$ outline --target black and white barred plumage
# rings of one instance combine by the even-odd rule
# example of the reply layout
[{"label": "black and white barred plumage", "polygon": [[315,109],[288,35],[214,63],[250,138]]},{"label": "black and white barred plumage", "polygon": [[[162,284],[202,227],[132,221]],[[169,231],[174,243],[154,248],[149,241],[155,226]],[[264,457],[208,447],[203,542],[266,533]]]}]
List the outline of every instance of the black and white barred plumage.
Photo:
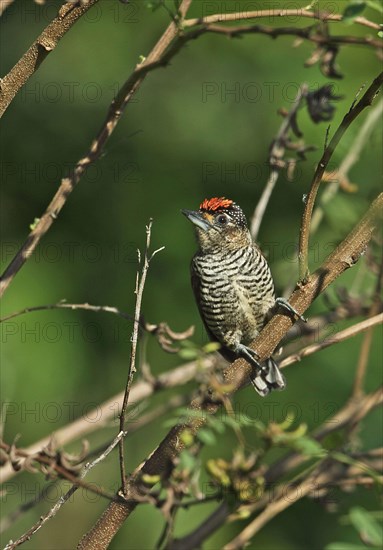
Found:
[{"label": "black and white barred plumage", "polygon": [[195,224],[199,248],[191,263],[192,284],[200,314],[211,338],[221,344],[220,352],[227,360],[232,361],[239,357],[243,357],[255,367],[251,380],[256,390],[262,395],[266,395],[273,389],[284,389],[285,381],[272,357],[262,365],[257,362],[255,352],[248,346],[258,335],[264,325],[271,310],[276,304],[273,280],[268,264],[258,247],[252,241],[243,212],[232,200],[221,198],[213,198],[202,203],[198,211],[182,211]]}]

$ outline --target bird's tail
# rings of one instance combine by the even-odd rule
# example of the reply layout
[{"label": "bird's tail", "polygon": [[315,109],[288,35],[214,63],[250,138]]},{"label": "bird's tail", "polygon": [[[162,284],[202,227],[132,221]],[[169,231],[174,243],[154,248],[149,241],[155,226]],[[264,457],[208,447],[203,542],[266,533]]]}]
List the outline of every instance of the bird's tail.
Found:
[{"label": "bird's tail", "polygon": [[261,370],[253,373],[250,377],[251,382],[255,390],[262,396],[266,396],[273,390],[283,390],[286,386],[286,381],[277,364],[272,357],[269,357],[262,366]]}]

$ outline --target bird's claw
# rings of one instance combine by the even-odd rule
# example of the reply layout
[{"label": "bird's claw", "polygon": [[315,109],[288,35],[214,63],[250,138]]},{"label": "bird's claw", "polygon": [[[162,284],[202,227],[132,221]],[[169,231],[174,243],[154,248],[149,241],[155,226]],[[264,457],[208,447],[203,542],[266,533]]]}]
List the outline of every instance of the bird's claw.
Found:
[{"label": "bird's claw", "polygon": [[307,322],[307,318],[306,318],[298,312],[295,309],[286,299],[282,297],[277,297],[275,303],[276,305],[282,308],[289,313],[295,316],[304,322]]}]

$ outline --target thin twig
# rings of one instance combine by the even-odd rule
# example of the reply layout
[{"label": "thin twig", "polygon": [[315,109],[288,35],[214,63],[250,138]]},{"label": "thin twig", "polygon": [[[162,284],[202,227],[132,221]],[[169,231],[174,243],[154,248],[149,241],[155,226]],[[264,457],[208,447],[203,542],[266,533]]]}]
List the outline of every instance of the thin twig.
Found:
[{"label": "thin twig", "polygon": [[304,478],[299,482],[293,483],[287,491],[285,486],[283,485],[276,491],[277,497],[273,494],[273,499],[259,515],[252,521],[233,539],[222,548],[225,550],[238,550],[244,548],[260,529],[283,511],[297,502],[310,493],[314,495],[322,487],[331,486],[343,473],[342,465],[330,458],[326,457],[319,462],[310,475]]},{"label": "thin twig", "polygon": [[19,90],[34,73],[49,54],[54,50],[61,39],[83,15],[100,0],[89,0],[85,3],[76,3],[66,2],[60,8],[58,14],[53,21],[49,24],[16,64],[2,80],[0,90],[0,119],[6,110]]},{"label": "thin twig", "polygon": [[[184,28],[193,27],[197,25],[235,21],[246,19],[266,18],[278,20],[284,17],[295,17],[299,16],[305,18],[312,18],[321,21],[326,21],[341,22],[343,17],[342,14],[333,14],[324,12],[312,11],[300,8],[298,9],[270,9],[251,11],[244,11],[233,13],[219,13],[210,15],[205,17],[191,19],[187,19],[183,22]],[[363,17],[356,17],[353,21],[358,24],[380,31],[380,24],[370,21]]]},{"label": "thin twig", "polygon": [[[78,489],[80,485],[73,485],[55,504],[49,511],[47,514],[41,516],[37,522],[26,532],[15,541],[10,541],[6,546],[4,550],[12,550],[30,539],[44,524],[55,516],[61,508],[71,497]],[[121,431],[104,452],[93,461],[85,465],[78,479],[82,479],[87,475],[90,470],[104,460],[122,439],[126,434],[126,432]]]},{"label": "thin twig", "polygon": [[[139,409],[142,401],[160,390],[182,386],[195,379],[199,372],[209,371],[217,363],[212,354],[198,360],[189,362],[161,374],[156,379],[155,385],[143,380],[136,382],[131,389],[130,399],[132,406]],[[64,446],[71,442],[82,438],[108,425],[111,421],[116,420],[118,410],[123,399],[124,391],[113,396],[103,403],[83,416],[63,427],[56,430],[54,436],[57,443],[60,447]],[[35,454],[48,445],[53,436],[49,435],[31,445],[23,450],[29,455]],[[10,464],[8,463],[0,468],[0,482],[3,483],[7,481],[17,474]],[[94,422],[89,422],[89,418],[99,419]]]},{"label": "thin twig", "polygon": [[35,507],[43,501],[51,499],[50,492],[53,488],[56,492],[61,480],[58,479],[51,482],[48,482],[38,493],[35,497],[28,501],[21,503],[17,509],[11,511],[6,517],[1,518],[0,523],[0,534],[5,532],[12,527],[15,522],[20,518],[24,516],[27,512]]},{"label": "thin twig", "polygon": [[349,111],[344,117],[342,121],[324,152],[319,162],[313,178],[310,190],[305,201],[305,206],[300,231],[299,254],[299,277],[300,283],[306,283],[309,277],[308,254],[311,219],[317,193],[326,168],[336,147],[347,129],[350,125],[365,108],[371,105],[374,98],[383,82],[383,71],[372,83],[362,97],[356,104],[352,105]]},{"label": "thin twig", "polygon": [[269,36],[272,38],[277,38],[281,36],[294,36],[322,46],[333,47],[344,45],[355,45],[372,47],[380,51],[383,47],[383,42],[379,39],[375,39],[370,36],[362,37],[342,35],[338,36],[329,34],[325,35],[318,33],[313,33],[313,26],[301,28],[291,27],[273,27],[258,25],[225,26],[216,24],[205,24],[204,26],[187,32],[192,33],[194,37],[207,33],[221,34],[232,38],[250,34],[261,34]]},{"label": "thin twig", "polygon": [[[139,327],[140,323],[141,308],[143,293],[150,262],[155,255],[165,247],[162,247],[154,251],[149,258],[149,252],[151,236],[151,230],[153,221],[151,219],[146,227],[146,244],[141,274],[137,273],[136,300],[133,329],[131,340],[131,347],[128,374],[125,390],[120,416],[119,427],[120,425],[120,432],[124,430],[127,408],[131,389],[136,368],[135,366]],[[119,443],[119,450],[120,470],[123,494],[127,495],[127,485],[124,454],[124,443],[122,438]]]},{"label": "thin twig", "polygon": [[130,321],[134,320],[134,316],[124,312],[115,307],[109,306],[102,306],[94,305],[87,303],[68,303],[65,301],[61,301],[57,303],[30,307],[28,307],[23,309],[12,313],[0,319],[0,323],[7,321],[18,316],[33,312],[56,309],[85,310],[95,312],[105,312],[114,314],[123,318]]},{"label": "thin twig", "polygon": [[275,185],[278,179],[281,168],[280,163],[285,153],[286,140],[293,120],[301,104],[302,100],[306,97],[308,89],[307,84],[302,84],[300,87],[291,109],[283,121],[270,149],[269,160],[269,164],[271,171],[267,182],[265,186],[260,199],[254,211],[250,225],[250,230],[253,240],[256,240],[262,220]]},{"label": "thin twig", "polygon": [[[373,331],[370,328],[365,335],[362,343],[356,371],[354,381],[352,396],[355,399],[359,399],[363,392],[363,384],[367,368],[369,355],[372,342]],[[370,315],[374,315],[378,311],[381,306],[381,292],[383,280],[383,258],[382,258],[379,271],[377,278],[377,282],[372,304],[370,310]]]},{"label": "thin twig", "polygon": [[339,343],[364,331],[368,331],[378,325],[383,323],[383,314],[381,313],[349,327],[335,334],[321,342],[310,345],[304,348],[297,353],[286,358],[278,365],[283,368],[304,358],[330,346]]},{"label": "thin twig", "polygon": [[5,454],[14,456],[15,460],[24,459],[28,464],[29,469],[37,470],[31,464],[35,462],[56,474],[69,481],[73,484],[112,501],[118,500],[118,498],[104,490],[100,487],[84,483],[79,476],[55,461],[55,459],[45,455],[41,452],[31,455],[27,453],[24,449],[15,448],[15,445],[10,445],[0,440],[0,448]]},{"label": "thin twig", "polygon": [[361,152],[366,145],[374,128],[381,120],[383,109],[383,98],[377,103],[367,115],[365,120],[357,134],[348,152],[335,172],[331,182],[326,185],[324,190],[313,213],[311,224],[310,233],[314,233],[318,228],[322,220],[324,213],[325,205],[334,197],[338,190],[341,181],[347,178],[349,172],[352,167],[359,159]]},{"label": "thin twig", "polygon": [[[178,408],[186,404],[187,396],[176,395],[167,400],[166,403],[154,408],[147,413],[130,423],[128,431],[126,433],[125,439],[128,438],[139,430],[162,417],[165,414],[170,411]],[[97,456],[110,446],[110,441],[108,444],[104,444],[90,451],[87,456],[88,459],[93,456]]]}]

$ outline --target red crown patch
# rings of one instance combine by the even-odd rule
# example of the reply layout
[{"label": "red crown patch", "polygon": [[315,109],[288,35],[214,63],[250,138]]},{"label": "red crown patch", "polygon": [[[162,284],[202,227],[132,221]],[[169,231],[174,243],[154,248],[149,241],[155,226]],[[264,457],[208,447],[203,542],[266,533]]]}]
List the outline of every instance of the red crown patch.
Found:
[{"label": "red crown patch", "polygon": [[214,211],[227,208],[233,205],[235,203],[231,200],[223,197],[217,198],[219,197],[215,197],[210,199],[206,199],[202,202],[200,206],[200,210],[209,211]]}]

